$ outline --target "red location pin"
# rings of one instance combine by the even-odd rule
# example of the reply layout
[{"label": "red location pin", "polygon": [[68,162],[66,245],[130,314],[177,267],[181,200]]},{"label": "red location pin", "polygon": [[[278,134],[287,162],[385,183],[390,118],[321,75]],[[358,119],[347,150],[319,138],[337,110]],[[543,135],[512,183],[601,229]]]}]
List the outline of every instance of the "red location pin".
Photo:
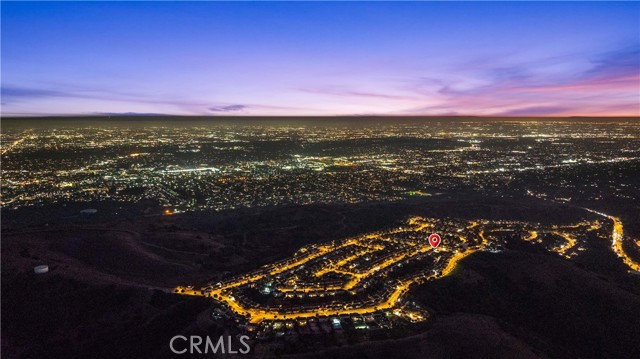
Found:
[{"label": "red location pin", "polygon": [[438,247],[441,241],[441,237],[438,234],[434,233],[429,236],[429,242],[434,249]]}]

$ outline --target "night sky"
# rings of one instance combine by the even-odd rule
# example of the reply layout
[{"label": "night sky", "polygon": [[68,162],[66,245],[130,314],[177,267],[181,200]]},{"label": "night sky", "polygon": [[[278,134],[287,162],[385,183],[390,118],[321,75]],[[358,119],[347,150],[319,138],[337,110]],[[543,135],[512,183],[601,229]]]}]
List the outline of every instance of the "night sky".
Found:
[{"label": "night sky", "polygon": [[17,3],[2,2],[2,116],[126,114],[225,115],[446,115],[567,116],[640,115],[640,2],[599,3],[501,2],[492,3],[436,2],[357,2],[291,3],[240,2],[226,3],[204,2],[180,3],[172,2]]}]

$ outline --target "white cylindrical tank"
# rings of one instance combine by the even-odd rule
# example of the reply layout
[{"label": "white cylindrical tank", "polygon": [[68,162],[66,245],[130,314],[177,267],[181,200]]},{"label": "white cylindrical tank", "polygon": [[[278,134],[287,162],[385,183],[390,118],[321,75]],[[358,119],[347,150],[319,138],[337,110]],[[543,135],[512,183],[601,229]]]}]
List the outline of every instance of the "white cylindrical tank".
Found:
[{"label": "white cylindrical tank", "polygon": [[49,269],[48,265],[39,265],[34,267],[34,273],[37,274],[43,274],[48,272],[49,270]]}]

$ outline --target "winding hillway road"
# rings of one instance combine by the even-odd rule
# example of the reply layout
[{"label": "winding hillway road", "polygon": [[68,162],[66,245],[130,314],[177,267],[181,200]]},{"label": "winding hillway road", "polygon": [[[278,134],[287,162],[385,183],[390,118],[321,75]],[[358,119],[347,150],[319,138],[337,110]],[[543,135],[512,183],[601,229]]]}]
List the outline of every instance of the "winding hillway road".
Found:
[{"label": "winding hillway road", "polygon": [[[624,263],[630,268],[629,271],[633,271],[640,272],[640,264],[632,259],[624,250],[623,246],[624,232],[623,223],[619,218],[609,214],[589,208],[579,206],[566,203],[560,203],[553,200],[549,200],[550,202],[576,208],[593,213],[613,221],[612,238],[612,242],[611,247],[614,253],[623,260]],[[634,243],[640,247],[640,239]]]},{"label": "winding hillway road", "polygon": [[622,259],[625,264],[632,270],[640,272],[640,263],[635,261],[624,251],[623,244],[624,233],[623,228],[623,224],[619,218],[608,214],[591,209],[583,207],[577,207],[596,214],[609,219],[613,221],[612,240],[611,247],[615,254]]}]

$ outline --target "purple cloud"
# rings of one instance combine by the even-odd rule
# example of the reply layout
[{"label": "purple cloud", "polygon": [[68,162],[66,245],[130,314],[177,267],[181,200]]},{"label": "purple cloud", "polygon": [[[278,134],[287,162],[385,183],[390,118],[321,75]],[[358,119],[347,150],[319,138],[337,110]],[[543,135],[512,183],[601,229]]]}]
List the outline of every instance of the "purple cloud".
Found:
[{"label": "purple cloud", "polygon": [[209,111],[214,112],[232,112],[241,111],[247,108],[247,106],[243,105],[227,105],[225,106],[219,106],[211,107],[210,106]]},{"label": "purple cloud", "polygon": [[70,94],[62,91],[51,90],[34,88],[23,87],[7,86],[3,86],[0,90],[2,97],[11,99],[30,98],[58,97],[65,97],[70,96]]},{"label": "purple cloud", "polygon": [[566,112],[571,110],[571,107],[554,106],[533,106],[531,107],[527,107],[510,110],[500,113],[500,115],[509,116],[516,116],[520,115],[531,116],[540,116],[555,115]]}]

